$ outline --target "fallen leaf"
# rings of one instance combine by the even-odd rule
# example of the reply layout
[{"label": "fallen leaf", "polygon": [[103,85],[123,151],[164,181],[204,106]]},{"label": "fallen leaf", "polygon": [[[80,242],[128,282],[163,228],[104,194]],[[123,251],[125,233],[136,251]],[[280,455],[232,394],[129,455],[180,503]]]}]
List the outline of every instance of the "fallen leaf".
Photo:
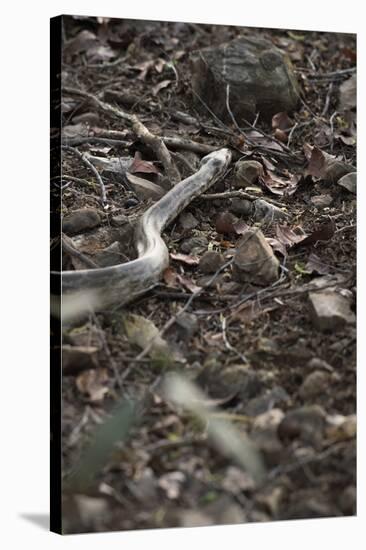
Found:
[{"label": "fallen leaf", "polygon": [[168,267],[164,270],[163,275],[163,280],[167,286],[171,288],[175,288],[178,286],[177,277],[177,273],[172,267]]},{"label": "fallen leaf", "polygon": [[327,264],[323,263],[321,259],[314,253],[310,253],[308,260],[305,267],[308,272],[312,273],[316,273],[322,275],[326,275],[330,273],[331,268],[332,267]]},{"label": "fallen leaf", "polygon": [[[308,166],[306,170],[306,174],[327,181],[338,181],[343,176],[355,170],[354,168],[333,156],[315,146],[311,149]],[[309,156],[309,151],[308,144],[306,144],[306,156]],[[305,145],[304,150],[305,152]]]},{"label": "fallen leaf", "polygon": [[307,245],[314,244],[319,241],[327,241],[331,239],[335,232],[335,222],[331,221],[325,224],[324,224],[313,231],[310,235],[307,236],[302,240],[294,244],[298,246],[300,245],[303,246]]},{"label": "fallen leaf", "polygon": [[287,226],[282,226],[278,225],[275,230],[278,241],[286,247],[291,247],[295,244],[304,240],[308,236],[303,233],[301,234],[297,233],[292,229]]},{"label": "fallen leaf", "polygon": [[284,259],[285,258],[287,257],[287,253],[286,246],[281,242],[278,239],[274,238],[267,237],[266,239],[272,248],[274,252],[277,252],[283,255]]},{"label": "fallen leaf", "polygon": [[179,274],[177,274],[177,280],[181,285],[192,293],[195,293],[201,290],[202,287],[201,287],[197,285],[190,279]]},{"label": "fallen leaf", "polygon": [[266,188],[274,194],[284,196],[291,196],[296,191],[300,178],[292,173],[287,180],[276,175],[272,172],[268,170],[266,174],[265,172],[259,179],[265,186]]},{"label": "fallen leaf", "polygon": [[155,359],[162,359],[171,361],[172,353],[167,341],[161,337],[159,329],[156,326],[152,321],[136,314],[129,314],[124,319],[124,326],[125,332],[130,343],[138,347],[143,350],[149,346],[150,346],[149,353],[148,351],[149,356]]},{"label": "fallen leaf", "polygon": [[81,373],[76,379],[76,385],[79,391],[91,402],[98,402],[102,401],[109,390],[106,384],[109,380],[108,373],[107,369],[103,368],[96,369],[87,370]]},{"label": "fallen leaf", "polygon": [[137,153],[136,153],[132,163],[129,168],[129,172],[133,174],[136,173],[152,173],[157,174],[160,172],[159,171],[153,163],[149,161],[142,160]]},{"label": "fallen leaf", "polygon": [[277,129],[282,130],[286,130],[292,127],[293,123],[286,112],[279,112],[272,117],[272,127],[275,131]]},{"label": "fallen leaf", "polygon": [[173,260],[181,262],[188,265],[198,265],[199,263],[199,257],[195,255],[191,255],[180,253],[170,253],[170,256]]},{"label": "fallen leaf", "polygon": [[217,233],[222,234],[231,234],[240,235],[244,233],[248,227],[246,223],[241,220],[238,220],[234,215],[226,211],[219,214],[216,219],[216,229]]}]

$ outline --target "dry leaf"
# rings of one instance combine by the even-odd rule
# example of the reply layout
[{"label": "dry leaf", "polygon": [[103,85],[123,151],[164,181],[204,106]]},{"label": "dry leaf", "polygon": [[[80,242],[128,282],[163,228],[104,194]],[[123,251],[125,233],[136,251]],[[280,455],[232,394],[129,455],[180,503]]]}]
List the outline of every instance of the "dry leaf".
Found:
[{"label": "dry leaf", "polygon": [[222,234],[231,234],[240,235],[244,233],[249,226],[244,222],[235,217],[234,215],[226,211],[219,214],[216,220],[216,229],[217,233]]},{"label": "dry leaf", "polygon": [[282,130],[286,130],[292,127],[293,123],[286,112],[279,112],[272,117],[272,127],[275,131],[277,129]]},{"label": "dry leaf", "polygon": [[165,88],[174,81],[170,80],[163,80],[156,85],[152,87],[152,92],[155,97],[159,92],[161,90]]},{"label": "dry leaf", "polygon": [[99,402],[103,400],[105,396],[109,391],[106,385],[109,379],[107,369],[103,368],[93,369],[87,370],[81,373],[76,379],[76,385],[79,391],[91,402]]},{"label": "dry leaf", "polygon": [[188,265],[198,265],[199,263],[199,257],[195,255],[191,255],[180,253],[170,253],[170,256],[173,260],[181,262]]}]

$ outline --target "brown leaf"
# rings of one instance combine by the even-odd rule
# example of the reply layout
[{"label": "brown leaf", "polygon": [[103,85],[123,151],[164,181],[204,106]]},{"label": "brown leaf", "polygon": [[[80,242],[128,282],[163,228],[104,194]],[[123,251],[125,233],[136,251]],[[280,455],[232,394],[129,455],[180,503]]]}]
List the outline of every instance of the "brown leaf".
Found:
[{"label": "brown leaf", "polygon": [[315,253],[311,253],[305,266],[306,271],[308,271],[312,273],[316,273],[322,275],[326,275],[330,273],[331,268],[332,267],[328,265],[322,262],[322,261]]},{"label": "brown leaf", "polygon": [[244,222],[235,217],[234,215],[227,211],[226,211],[219,214],[216,220],[216,229],[217,233],[230,235],[231,234],[240,235],[244,233],[249,226]]},{"label": "brown leaf", "polygon": [[263,174],[259,179],[264,184],[266,188],[274,194],[283,196],[285,195],[290,196],[296,191],[298,183],[300,178],[292,173],[287,180],[276,175],[272,172],[268,170],[267,173]]},{"label": "brown leaf", "polygon": [[185,288],[192,293],[195,293],[201,290],[201,287],[197,285],[190,279],[186,277],[179,274],[177,274],[177,281]]},{"label": "brown leaf", "polygon": [[292,229],[287,226],[282,226],[278,225],[276,228],[276,234],[278,241],[286,247],[291,247],[300,242],[304,240],[308,235],[304,234],[295,233],[293,229]]},{"label": "brown leaf", "polygon": [[[353,171],[354,171],[354,167],[351,166],[331,155],[314,146],[311,150],[309,160],[309,164],[306,171],[306,175],[310,175],[316,178],[323,179],[326,181],[337,181],[344,175]],[[307,144],[306,151],[306,157],[309,153],[309,147]],[[305,145],[304,150],[305,152]]]},{"label": "brown leaf", "polygon": [[178,261],[184,263],[188,265],[198,265],[199,263],[199,257],[194,255],[190,255],[181,253],[170,253],[170,256],[173,260]]},{"label": "brown leaf", "polygon": [[277,129],[282,130],[286,130],[292,127],[293,123],[286,112],[279,112],[272,117],[272,127],[275,131]]},{"label": "brown leaf", "polygon": [[277,239],[273,238],[267,238],[269,237],[265,238],[272,248],[274,252],[278,252],[283,255],[284,259],[285,258],[287,257],[287,251],[285,245]]},{"label": "brown leaf", "polygon": [[274,137],[278,140],[284,143],[287,143],[288,139],[287,133],[282,130],[278,129],[276,129],[274,133]]},{"label": "brown leaf", "polygon": [[177,273],[172,267],[168,267],[164,270],[163,275],[163,279],[166,285],[171,288],[177,288],[178,285],[177,280]]},{"label": "brown leaf", "polygon": [[109,390],[106,384],[108,381],[108,373],[107,369],[103,368],[98,369],[86,370],[79,375],[76,379],[76,385],[79,391],[91,402],[97,402],[102,401]]},{"label": "brown leaf", "polygon": [[299,245],[303,246],[306,245],[314,244],[318,241],[327,241],[331,239],[335,232],[335,222],[331,221],[327,223],[314,230],[311,234],[307,236],[302,240],[294,244]]},{"label": "brown leaf", "polygon": [[137,152],[136,153],[132,163],[129,168],[129,172],[133,174],[136,173],[154,173],[158,175],[159,171],[153,163],[149,161],[142,160],[139,156]]}]

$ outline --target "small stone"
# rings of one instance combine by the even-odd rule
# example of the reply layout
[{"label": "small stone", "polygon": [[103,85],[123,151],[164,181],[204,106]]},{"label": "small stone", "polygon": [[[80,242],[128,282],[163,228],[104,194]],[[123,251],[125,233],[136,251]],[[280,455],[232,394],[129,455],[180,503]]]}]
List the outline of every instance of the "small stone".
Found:
[{"label": "small stone", "polygon": [[343,326],[348,323],[354,323],[356,319],[355,314],[351,311],[350,304],[351,306],[350,300],[334,290],[326,290],[319,292],[309,292],[309,298],[311,309],[311,316],[314,324],[318,329],[326,331],[336,329]]},{"label": "small stone", "polygon": [[250,216],[252,212],[252,202],[246,199],[237,198],[233,198],[231,201],[230,207],[230,211],[235,214],[245,217],[250,217]]},{"label": "small stone", "polygon": [[198,331],[198,323],[197,316],[190,313],[184,312],[177,316],[176,320],[176,324],[182,329],[188,339],[189,338]]},{"label": "small stone", "polygon": [[287,213],[286,213],[278,207],[271,204],[262,199],[256,199],[253,204],[254,213],[254,217],[255,221],[273,222],[275,221],[282,220],[289,217]]},{"label": "small stone", "polygon": [[279,404],[288,402],[290,400],[290,396],[288,394],[285,389],[280,386],[276,386],[263,395],[261,395],[250,400],[246,405],[244,410],[247,415],[252,416],[257,416],[266,413],[272,409]]},{"label": "small stone", "polygon": [[106,267],[122,263],[126,260],[125,256],[121,254],[120,249],[119,243],[116,241],[103,250],[95,254],[94,257],[95,260],[100,267]]},{"label": "small stone", "polygon": [[216,273],[219,268],[225,264],[225,260],[222,254],[218,252],[214,251],[206,251],[200,259],[199,263],[199,267],[202,272],[206,274]]},{"label": "small stone", "polygon": [[76,210],[69,214],[63,217],[62,222],[62,231],[69,235],[74,235],[83,231],[91,229],[97,226],[101,223],[101,217],[97,210],[90,208],[85,208],[83,209]]},{"label": "small stone", "polygon": [[327,194],[323,194],[319,195],[313,196],[310,200],[316,207],[321,208],[329,207],[332,203],[333,202],[333,198],[331,195]]},{"label": "small stone", "polygon": [[352,172],[350,173],[345,175],[339,179],[337,183],[353,194],[357,194],[357,174],[356,172]]},{"label": "small stone", "polygon": [[281,422],[278,427],[278,435],[281,441],[287,443],[295,439],[299,439],[303,442],[317,447],[322,443],[325,426],[325,414],[323,409],[316,405],[311,405],[289,411]]},{"label": "small stone", "polygon": [[181,245],[181,251],[185,253],[194,255],[199,254],[207,250],[208,243],[208,239],[203,236],[196,236],[190,238],[183,241]]},{"label": "small stone", "polygon": [[247,229],[240,240],[238,244],[234,258],[234,270],[235,278],[241,282],[251,282],[263,286],[272,283],[278,279],[278,275],[280,262],[275,256],[271,247],[266,240],[262,232],[257,229]]},{"label": "small stone", "polygon": [[128,216],[124,215],[125,214],[121,214],[119,215],[113,216],[111,220],[111,224],[117,227],[123,226],[124,225],[129,222]]},{"label": "small stone", "polygon": [[248,186],[252,185],[256,182],[263,171],[263,167],[259,162],[251,160],[247,161],[243,160],[237,162],[235,166],[234,175],[234,183],[235,187],[240,188],[244,188]]},{"label": "small stone", "polygon": [[192,213],[188,212],[183,212],[179,217],[179,222],[181,226],[184,231],[188,231],[193,229],[197,227],[199,224],[199,222]]},{"label": "small stone", "polygon": [[[157,201],[165,194],[165,190],[161,186],[149,181],[149,180],[139,177],[126,171],[125,175],[128,181],[132,187],[137,196],[142,200],[146,200],[151,199]],[[125,205],[126,208],[126,202]]]},{"label": "small stone", "polygon": [[308,362],[306,366],[310,369],[313,370],[321,370],[321,369],[325,370],[329,372],[334,372],[334,368],[325,361],[319,358],[315,357]]},{"label": "small stone", "polygon": [[330,375],[322,370],[316,370],[308,375],[303,382],[299,390],[299,394],[302,399],[307,399],[312,398],[325,393],[329,389],[330,381]]},{"label": "small stone", "polygon": [[139,204],[139,200],[138,199],[134,197],[130,197],[125,201],[124,206],[126,208],[131,208],[136,206]]}]

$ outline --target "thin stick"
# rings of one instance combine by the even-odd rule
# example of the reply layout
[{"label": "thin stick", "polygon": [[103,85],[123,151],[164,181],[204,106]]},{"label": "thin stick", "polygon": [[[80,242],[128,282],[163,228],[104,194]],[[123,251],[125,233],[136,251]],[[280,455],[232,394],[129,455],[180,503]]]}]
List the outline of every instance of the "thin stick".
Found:
[{"label": "thin stick", "polygon": [[103,181],[99,173],[95,167],[77,148],[66,145],[62,145],[63,149],[73,153],[78,156],[81,161],[92,171],[99,183],[101,191],[101,199],[103,204],[105,204],[107,200],[106,191]]},{"label": "thin stick", "polygon": [[63,92],[73,95],[78,95],[88,99],[96,105],[100,110],[109,115],[127,122],[131,125],[134,132],[144,143],[151,147],[163,165],[167,176],[173,185],[180,180],[180,175],[178,170],[174,163],[166,146],[161,138],[151,133],[137,117],[136,115],[132,115],[116,107],[102,101],[94,95],[87,92],[68,87],[64,87]]}]

